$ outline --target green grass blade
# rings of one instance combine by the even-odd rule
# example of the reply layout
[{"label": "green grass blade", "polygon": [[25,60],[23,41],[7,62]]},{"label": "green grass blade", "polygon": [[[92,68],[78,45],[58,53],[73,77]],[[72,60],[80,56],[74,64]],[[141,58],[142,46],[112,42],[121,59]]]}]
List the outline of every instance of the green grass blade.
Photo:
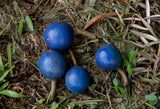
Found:
[{"label": "green grass blade", "polygon": [[18,28],[18,35],[19,37],[22,36],[22,32],[23,28],[24,17],[22,17],[19,23]]},{"label": "green grass blade", "polygon": [[[9,68],[12,67],[12,62],[11,55],[12,57],[11,46],[9,45],[7,45],[7,52],[8,58]],[[11,69],[10,74],[13,75],[13,71]]]},{"label": "green grass blade", "polygon": [[0,70],[4,71],[4,67],[1,55],[0,56]]},{"label": "green grass blade", "polygon": [[13,4],[14,4],[14,8],[16,15],[16,16],[20,16],[20,9],[16,1],[14,1]]},{"label": "green grass blade", "polygon": [[5,82],[0,88],[0,91],[8,86],[9,82]]},{"label": "green grass blade", "polygon": [[26,21],[27,24],[29,29],[32,31],[35,30],[33,28],[33,24],[31,18],[28,16],[25,17]]},{"label": "green grass blade", "polygon": [[0,81],[2,81],[8,74],[15,66],[10,67],[8,70],[1,72],[0,73]]},{"label": "green grass blade", "polygon": [[8,96],[14,98],[21,98],[26,96],[19,93],[9,90],[2,90],[1,92],[0,90],[0,94]]},{"label": "green grass blade", "polygon": [[1,36],[3,32],[7,29],[11,22],[11,19],[8,24],[7,23],[6,27],[3,28],[0,32],[0,36]]}]

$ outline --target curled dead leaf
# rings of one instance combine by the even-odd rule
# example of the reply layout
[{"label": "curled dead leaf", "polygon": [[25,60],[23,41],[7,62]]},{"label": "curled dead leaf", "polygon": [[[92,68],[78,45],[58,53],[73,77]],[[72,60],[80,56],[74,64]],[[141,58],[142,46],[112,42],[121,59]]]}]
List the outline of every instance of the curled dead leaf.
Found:
[{"label": "curled dead leaf", "polygon": [[117,15],[116,13],[104,13],[100,14],[94,17],[89,21],[87,23],[83,29],[86,29],[94,23],[99,20],[103,18]]}]

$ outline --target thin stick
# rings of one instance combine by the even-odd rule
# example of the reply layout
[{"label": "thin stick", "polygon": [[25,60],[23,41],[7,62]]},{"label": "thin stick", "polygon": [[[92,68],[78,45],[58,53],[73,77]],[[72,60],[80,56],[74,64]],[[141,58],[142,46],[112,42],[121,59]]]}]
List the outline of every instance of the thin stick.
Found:
[{"label": "thin stick", "polygon": [[77,62],[73,52],[70,48],[69,51],[69,52],[72,58],[72,60],[75,66],[77,66]]},{"label": "thin stick", "polygon": [[50,100],[54,100],[53,99],[55,95],[56,85],[56,80],[51,80],[51,89],[49,94],[50,96]]},{"label": "thin stick", "polygon": [[117,68],[118,73],[119,72],[123,79],[124,80],[123,85],[123,86],[127,86],[128,84],[128,80],[126,75],[123,70],[119,67],[120,68]]},{"label": "thin stick", "polygon": [[[146,4],[146,17],[149,17],[150,15],[150,5],[149,0],[145,0]],[[147,19],[148,24],[150,24],[150,19],[151,18]]]},{"label": "thin stick", "polygon": [[90,39],[96,39],[96,34],[83,30],[78,29],[74,29],[75,33],[78,34],[79,34],[86,37]]}]

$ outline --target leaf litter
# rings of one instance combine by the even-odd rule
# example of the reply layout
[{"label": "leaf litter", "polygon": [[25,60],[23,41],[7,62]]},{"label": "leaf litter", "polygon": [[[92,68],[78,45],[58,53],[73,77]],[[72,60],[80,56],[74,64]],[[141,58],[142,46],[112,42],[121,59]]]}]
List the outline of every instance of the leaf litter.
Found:
[{"label": "leaf litter", "polygon": [[[159,12],[154,10],[159,10],[160,3],[157,1],[152,1],[146,0],[145,2],[141,1],[134,1],[129,4],[127,0],[114,0],[113,2],[106,0],[101,1],[95,0],[86,3],[82,0],[80,0],[76,5],[75,1],[62,1],[56,2],[52,1],[52,5],[50,0],[41,0],[33,5],[27,4],[23,1],[11,1],[8,4],[4,3],[0,9],[0,21],[3,22],[3,28],[0,27],[0,54],[3,61],[3,66],[7,66],[8,58],[7,59],[6,47],[9,43],[11,45],[12,55],[12,63],[15,67],[13,70],[13,77],[8,75],[5,79],[10,82],[5,89],[21,93],[27,97],[16,99],[11,98],[1,94],[0,101],[0,107],[13,108],[13,106],[17,108],[27,108],[31,109],[32,107],[43,108],[51,108],[55,107],[51,103],[47,101],[47,97],[50,87],[50,82],[42,76],[37,68],[38,57],[45,51],[49,49],[43,39],[43,32],[46,26],[50,23],[57,20],[66,21],[74,27],[75,31],[75,40],[71,48],[74,52],[74,54],[77,59],[79,64],[88,69],[91,77],[91,86],[83,94],[74,94],[68,91],[64,82],[64,77],[58,81],[57,88],[57,94],[53,104],[56,104],[56,108],[75,108],[79,107],[104,109],[108,108],[116,108],[120,107],[133,109],[138,108],[146,109],[147,108],[156,108],[156,105],[151,106],[144,96],[154,93],[158,99],[159,93],[160,70],[159,67],[159,57],[160,51],[159,42],[159,16],[160,18]],[[107,43],[114,44],[120,51],[125,59],[129,60],[128,54],[132,49],[138,51],[133,61],[130,65],[133,75],[127,75],[129,82],[129,86],[123,87],[123,81],[116,71],[105,71],[96,64],[94,57],[96,50],[101,46]],[[18,25],[21,19],[27,15],[31,18],[28,20],[29,28],[23,21],[23,31],[18,34]],[[126,94],[122,95],[118,93],[114,90],[113,80],[115,76],[122,91],[126,90]],[[67,59],[68,67],[72,66],[72,61],[68,52],[64,51],[63,53]],[[127,69],[125,66],[121,66],[126,73]],[[8,68],[4,67],[5,71]]]}]

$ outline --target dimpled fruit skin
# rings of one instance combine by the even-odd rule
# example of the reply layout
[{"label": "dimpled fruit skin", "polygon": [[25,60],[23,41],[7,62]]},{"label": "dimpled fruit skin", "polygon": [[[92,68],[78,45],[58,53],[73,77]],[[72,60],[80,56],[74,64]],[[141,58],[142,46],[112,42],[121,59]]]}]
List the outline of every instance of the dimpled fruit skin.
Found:
[{"label": "dimpled fruit skin", "polygon": [[39,59],[38,66],[40,71],[44,77],[51,79],[58,79],[62,77],[66,70],[66,61],[62,54],[59,52],[55,50],[49,50],[51,51],[47,51],[42,54]]},{"label": "dimpled fruit skin", "polygon": [[72,67],[67,73],[65,77],[65,82],[67,87],[71,92],[76,93],[80,93],[86,90],[88,87],[90,83],[90,79],[88,71],[84,68],[80,66],[74,66],[76,67]]},{"label": "dimpled fruit skin", "polygon": [[122,60],[122,57],[119,51],[114,45],[108,44],[106,45],[104,45],[99,48],[96,53],[95,58],[98,65],[102,68],[106,70],[114,70],[118,68],[121,64]]},{"label": "dimpled fruit skin", "polygon": [[61,21],[56,21],[58,22],[54,22],[48,25],[45,30],[44,33],[44,39],[46,43],[50,48],[55,49],[60,49],[60,50],[68,48],[72,43],[74,39],[74,32],[72,28],[69,24],[66,23]]}]

